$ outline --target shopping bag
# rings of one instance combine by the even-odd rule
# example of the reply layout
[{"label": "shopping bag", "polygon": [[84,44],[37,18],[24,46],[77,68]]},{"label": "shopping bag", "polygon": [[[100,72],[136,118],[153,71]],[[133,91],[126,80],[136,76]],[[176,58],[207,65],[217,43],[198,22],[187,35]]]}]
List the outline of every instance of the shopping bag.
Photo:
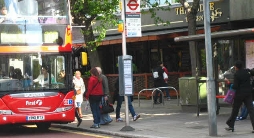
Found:
[{"label": "shopping bag", "polygon": [[222,100],[225,102],[231,104],[233,104],[235,95],[235,91],[236,90],[232,89],[232,85],[231,85],[229,90],[228,90],[226,95],[224,99]]}]

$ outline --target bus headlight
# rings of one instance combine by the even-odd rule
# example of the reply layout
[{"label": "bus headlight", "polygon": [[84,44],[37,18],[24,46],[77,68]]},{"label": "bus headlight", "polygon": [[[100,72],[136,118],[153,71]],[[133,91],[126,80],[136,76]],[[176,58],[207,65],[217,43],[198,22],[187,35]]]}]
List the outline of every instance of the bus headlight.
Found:
[{"label": "bus headlight", "polygon": [[57,108],[54,112],[61,112],[70,110],[73,106],[67,106],[65,107],[61,107]]},{"label": "bus headlight", "polygon": [[0,114],[5,115],[9,115],[13,114],[11,110],[0,110]]}]

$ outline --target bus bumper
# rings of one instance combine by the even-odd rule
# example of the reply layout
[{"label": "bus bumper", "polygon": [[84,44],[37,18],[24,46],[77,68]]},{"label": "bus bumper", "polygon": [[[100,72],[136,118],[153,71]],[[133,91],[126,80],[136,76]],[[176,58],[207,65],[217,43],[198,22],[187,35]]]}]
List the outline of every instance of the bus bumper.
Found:
[{"label": "bus bumper", "polygon": [[15,124],[32,124],[42,122],[60,123],[69,123],[74,121],[75,119],[75,108],[73,108],[67,111],[61,112],[56,112],[38,113],[29,113],[23,114],[25,113],[20,114],[4,115],[0,115],[0,125]]}]

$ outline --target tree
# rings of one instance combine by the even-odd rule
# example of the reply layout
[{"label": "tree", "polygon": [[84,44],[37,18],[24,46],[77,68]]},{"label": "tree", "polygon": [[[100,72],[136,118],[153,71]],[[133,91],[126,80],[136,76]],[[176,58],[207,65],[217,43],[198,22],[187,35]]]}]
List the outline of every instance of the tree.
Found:
[{"label": "tree", "polygon": [[[70,3],[72,19],[73,23],[78,26],[82,26],[81,31],[84,37],[86,47],[88,51],[89,59],[91,67],[100,66],[101,66],[99,55],[96,49],[100,44],[101,41],[105,38],[106,32],[107,29],[113,26],[116,26],[118,19],[118,18],[115,13],[117,12],[117,8],[119,4],[119,0],[70,0]],[[99,25],[95,26],[95,24],[99,23]],[[97,36],[96,37],[94,32],[96,32]]]},{"label": "tree", "polygon": [[[178,0],[184,7],[186,11],[186,13],[188,24],[188,35],[195,35],[196,33],[196,16],[198,11],[200,0],[193,0],[192,6],[190,6],[186,0]],[[191,59],[191,64],[192,76],[195,76],[196,74],[196,68],[198,68],[198,74],[199,76],[201,71],[200,67],[201,68],[199,52],[195,41],[189,41],[189,47]]]}]

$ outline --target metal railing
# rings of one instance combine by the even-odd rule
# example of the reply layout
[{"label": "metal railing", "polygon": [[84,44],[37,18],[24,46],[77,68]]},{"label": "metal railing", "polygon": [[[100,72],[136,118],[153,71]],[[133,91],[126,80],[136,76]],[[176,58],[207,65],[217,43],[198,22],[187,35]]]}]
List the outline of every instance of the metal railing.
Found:
[{"label": "metal railing", "polygon": [[151,95],[152,99],[151,98],[152,102],[151,100],[152,104],[152,107],[154,107],[154,102],[153,95],[156,90],[160,91],[160,93],[162,96],[163,97],[162,100],[163,106],[164,104],[164,95],[162,91],[159,89],[166,89],[164,88],[172,89],[177,93],[178,107],[179,105],[179,95],[177,90],[173,87],[169,86],[170,87],[159,87],[155,88],[143,89],[140,91],[139,90],[138,97],[139,108],[140,106],[140,93],[141,93],[145,91],[152,91],[152,97]]},{"label": "metal railing", "polygon": [[178,104],[179,107],[179,94],[177,90],[173,87],[171,86],[167,86],[169,87],[157,87],[160,89],[166,89],[164,88],[172,89],[176,92],[177,96]]}]

